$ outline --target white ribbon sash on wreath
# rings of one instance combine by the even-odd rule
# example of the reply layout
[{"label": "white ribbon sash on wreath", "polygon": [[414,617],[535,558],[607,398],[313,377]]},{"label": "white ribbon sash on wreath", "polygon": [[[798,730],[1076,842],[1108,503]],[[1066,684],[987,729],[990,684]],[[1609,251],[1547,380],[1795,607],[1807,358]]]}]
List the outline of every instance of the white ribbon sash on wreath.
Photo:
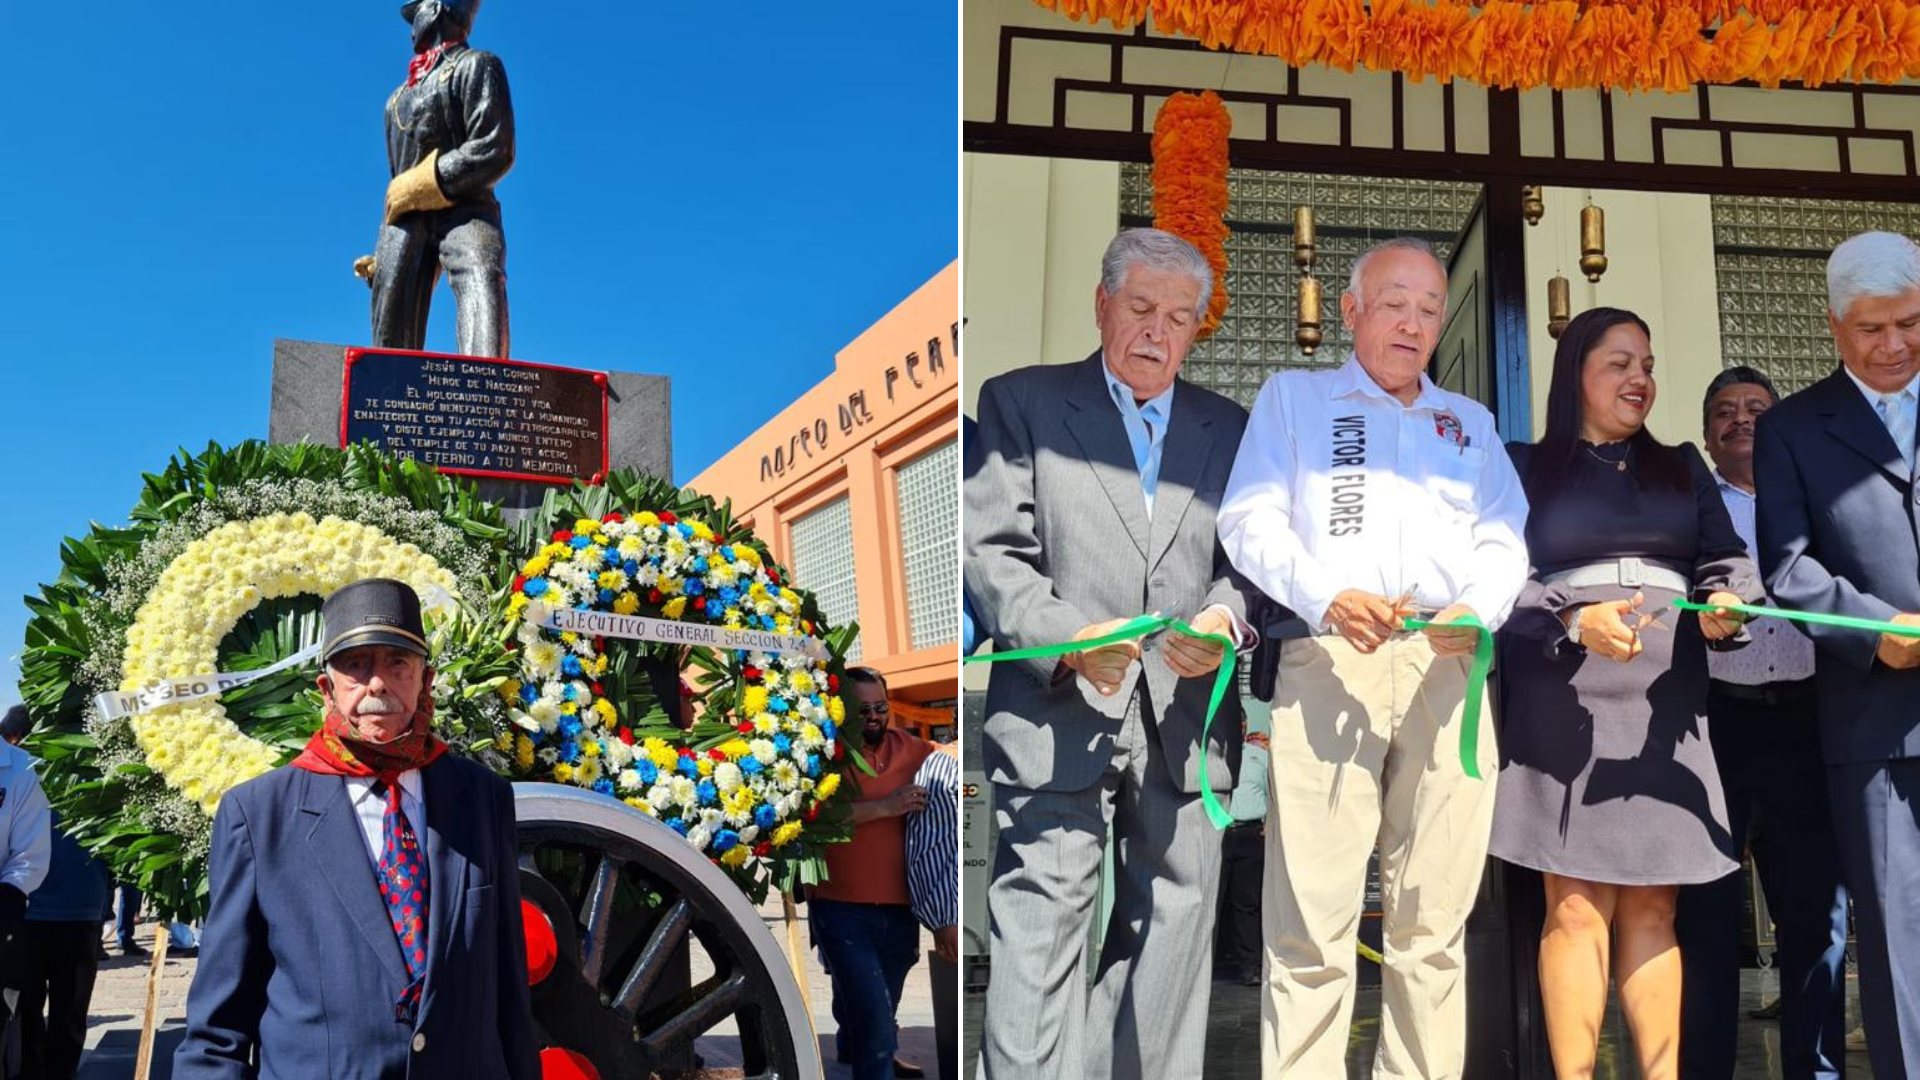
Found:
[{"label": "white ribbon sash on wreath", "polygon": [[830,657],[826,644],[818,638],[761,631],[734,629],[718,626],[604,612],[566,608],[553,611],[542,625],[553,630],[660,643],[804,656],[823,661]]},{"label": "white ribbon sash on wreath", "polygon": [[94,699],[103,718],[112,720],[143,713],[162,707],[215,696],[317,658],[322,647],[315,643],[265,668],[250,671],[230,673],[219,672],[167,680],[152,684],[140,690],[103,693]]}]

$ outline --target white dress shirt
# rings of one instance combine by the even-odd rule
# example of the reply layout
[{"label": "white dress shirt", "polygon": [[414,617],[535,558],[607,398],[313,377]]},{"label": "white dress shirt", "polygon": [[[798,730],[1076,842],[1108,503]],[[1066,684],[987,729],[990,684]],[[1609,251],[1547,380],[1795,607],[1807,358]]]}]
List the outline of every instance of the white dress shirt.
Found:
[{"label": "white dress shirt", "polygon": [[[1752,686],[1811,678],[1815,672],[1815,648],[1811,639],[1779,618],[1756,618],[1747,625],[1752,641],[1747,647],[1728,651],[1708,650],[1709,676],[1723,682]],[[1756,550],[1756,497],[1730,483],[1715,470],[1714,477],[1733,525],[1751,555]]]},{"label": "white dress shirt", "polygon": [[1392,599],[1410,590],[1414,607],[1435,610],[1462,602],[1493,628],[1505,620],[1530,571],[1524,540],[1526,496],[1486,408],[1468,398],[1439,388],[1423,375],[1416,402],[1406,407],[1380,387],[1352,357],[1334,370],[1278,372],[1268,380],[1256,400],[1217,518],[1223,548],[1240,573],[1317,629],[1325,627],[1327,610],[1336,594],[1353,587]]},{"label": "white dress shirt", "polygon": [[34,759],[24,750],[0,740],[0,883],[11,886],[30,896],[43,882],[49,870],[51,851],[51,819],[49,805],[34,768]]},{"label": "white dress shirt", "polygon": [[[383,828],[386,800],[372,793],[375,777],[345,777],[348,796],[353,806],[368,847],[371,861],[376,870],[384,848]],[[423,780],[419,769],[410,769],[399,774],[398,781],[401,788],[401,808],[424,850],[425,840],[425,814],[422,800]]]},{"label": "white dress shirt", "polygon": [[1906,387],[1887,396],[1869,387],[1850,370],[1841,368],[1864,395],[1869,405],[1887,428],[1911,473],[1913,463],[1916,421],[1920,416],[1920,376],[1909,382]]}]

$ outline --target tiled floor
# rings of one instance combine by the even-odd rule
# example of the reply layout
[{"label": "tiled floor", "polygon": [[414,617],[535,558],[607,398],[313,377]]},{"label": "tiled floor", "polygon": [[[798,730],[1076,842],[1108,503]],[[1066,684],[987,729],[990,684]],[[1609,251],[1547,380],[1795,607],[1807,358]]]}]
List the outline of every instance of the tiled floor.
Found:
[{"label": "tiled floor", "polygon": [[[1259,1077],[1258,1034],[1261,990],[1223,981],[1213,985],[1207,1046],[1206,1080],[1252,1080]],[[1780,1075],[1778,1026],[1771,1022],[1742,1019],[1736,1075],[1741,1080],[1778,1080]],[[1379,989],[1377,985],[1359,987],[1348,1052],[1348,1077],[1358,1079],[1371,1076],[1372,1051],[1379,1010]],[[1596,1080],[1638,1080],[1631,1042],[1616,1005],[1610,1005],[1595,1075]],[[964,1075],[972,1077],[978,1052],[983,993],[969,992],[964,1003]],[[1778,979],[1774,973],[1749,969],[1742,974],[1742,1016],[1777,995]],[[1871,1077],[1864,1054],[1849,1054],[1847,1077]],[[1857,995],[1849,978],[1849,1016],[1858,1016]]]}]

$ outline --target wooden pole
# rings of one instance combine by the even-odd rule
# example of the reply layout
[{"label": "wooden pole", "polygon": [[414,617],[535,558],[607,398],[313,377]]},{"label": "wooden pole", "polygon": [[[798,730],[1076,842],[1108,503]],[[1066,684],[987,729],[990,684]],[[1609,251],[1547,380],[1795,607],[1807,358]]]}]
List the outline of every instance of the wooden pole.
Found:
[{"label": "wooden pole", "polygon": [[808,978],[803,961],[804,955],[800,941],[795,904],[791,894],[783,890],[782,894],[783,912],[786,924],[790,964],[801,993],[803,1003],[811,1022],[812,1012]]},{"label": "wooden pole", "polygon": [[156,928],[156,941],[153,949],[146,987],[146,998],[138,1051],[132,1080],[149,1080],[158,1007],[160,981],[170,940],[167,923],[161,921]]}]

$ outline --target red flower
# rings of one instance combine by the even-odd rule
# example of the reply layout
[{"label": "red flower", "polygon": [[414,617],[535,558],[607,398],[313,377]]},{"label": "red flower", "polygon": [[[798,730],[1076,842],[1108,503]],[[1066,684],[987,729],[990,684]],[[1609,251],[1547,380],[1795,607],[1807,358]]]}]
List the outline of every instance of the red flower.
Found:
[{"label": "red flower", "polygon": [[617,732],[617,736],[622,743],[630,746],[635,743],[635,738],[630,728],[622,726]]},{"label": "red flower", "polygon": [[817,818],[819,811],[819,805],[816,803],[808,808],[804,815],[804,820],[811,822]]},{"label": "red flower", "polygon": [[690,747],[679,747],[678,753],[680,757],[689,758],[693,758],[696,756],[694,751]]},{"label": "red flower", "polygon": [[736,725],[736,730],[743,734],[753,733],[754,728],[752,721],[742,721]]},{"label": "red flower", "polygon": [[671,525],[677,523],[677,517],[670,512],[662,511],[657,515],[660,521],[664,524]]},{"label": "red flower", "polygon": [[568,543],[572,538],[572,534],[570,530],[559,530],[553,533],[553,538],[554,542],[563,543]]},{"label": "red flower", "polygon": [[835,738],[832,758],[836,760],[840,759],[843,755],[844,751],[844,746],[840,740]]},{"label": "red flower", "polygon": [[716,762],[724,762],[727,756],[720,750],[716,748],[708,750],[708,755],[710,759]]},{"label": "red flower", "polygon": [[756,856],[761,857],[765,857],[770,853],[771,847],[769,842],[763,842],[756,845],[752,848],[752,853]]},{"label": "red flower", "polygon": [[748,665],[743,668],[742,674],[744,679],[751,681],[759,681],[762,677],[762,672],[758,668]]},{"label": "red flower", "polygon": [[605,652],[605,642],[603,637],[596,636],[591,640],[596,652]]},{"label": "red flower", "polygon": [[838,676],[830,673],[828,676],[828,686],[830,694],[838,694],[839,690],[839,681]]},{"label": "red flower", "polygon": [[600,682],[596,680],[590,683],[593,693],[597,696],[604,697],[604,691]]},{"label": "red flower", "polygon": [[780,584],[780,578],[777,568],[769,567],[767,571],[770,581],[776,585]]},{"label": "red flower", "polygon": [[618,523],[624,520],[623,515],[618,512],[610,512],[602,518],[603,523]]},{"label": "red flower", "polygon": [[527,580],[525,576],[520,574],[516,574],[513,580],[512,589],[515,593],[521,591]]},{"label": "red flower", "polygon": [[696,610],[705,611],[705,597],[697,597],[693,600],[692,607]]},{"label": "red flower", "polygon": [[662,600],[662,593],[656,588],[649,590],[648,599],[650,604],[660,604]]}]

